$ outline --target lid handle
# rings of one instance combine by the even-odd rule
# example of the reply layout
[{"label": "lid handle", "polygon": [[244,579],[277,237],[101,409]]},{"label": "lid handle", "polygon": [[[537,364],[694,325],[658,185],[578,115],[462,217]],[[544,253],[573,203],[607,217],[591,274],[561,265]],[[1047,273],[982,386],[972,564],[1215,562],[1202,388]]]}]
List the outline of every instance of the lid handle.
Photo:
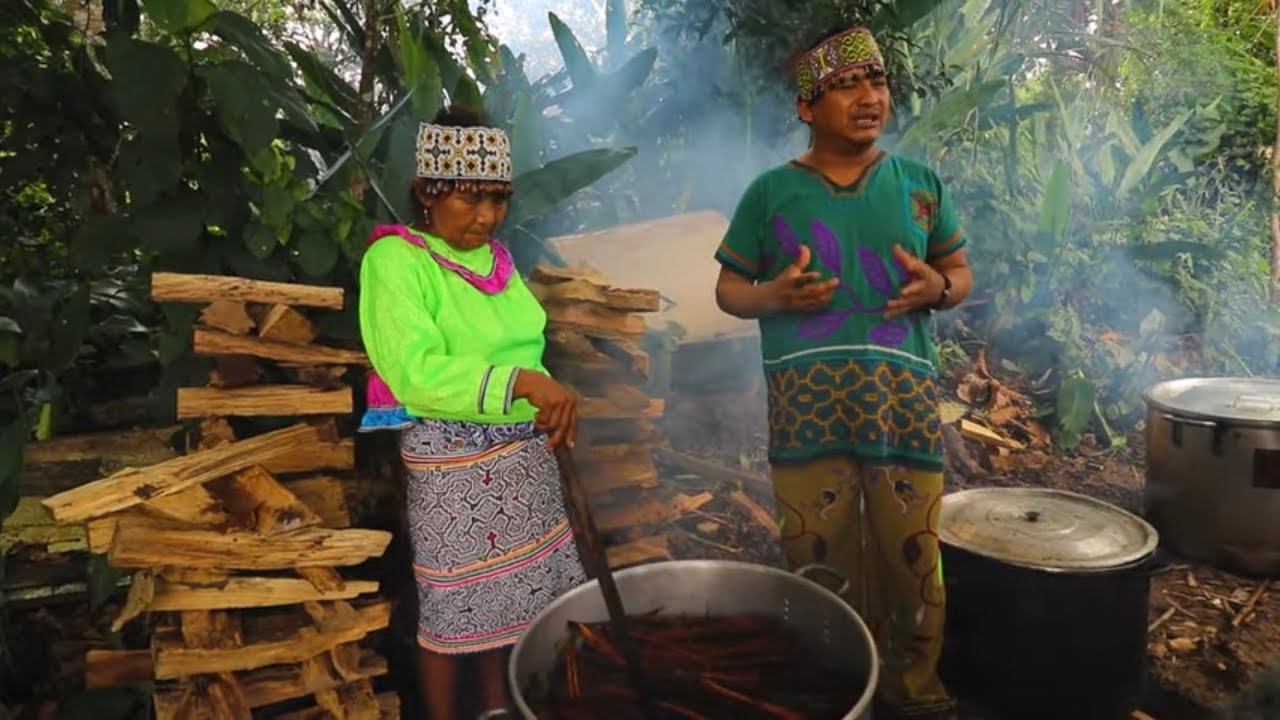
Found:
[{"label": "lid handle", "polygon": [[1267,396],[1247,394],[1241,394],[1236,397],[1231,406],[1242,411],[1249,412],[1256,414],[1267,414],[1275,411],[1276,407],[1275,402]]}]

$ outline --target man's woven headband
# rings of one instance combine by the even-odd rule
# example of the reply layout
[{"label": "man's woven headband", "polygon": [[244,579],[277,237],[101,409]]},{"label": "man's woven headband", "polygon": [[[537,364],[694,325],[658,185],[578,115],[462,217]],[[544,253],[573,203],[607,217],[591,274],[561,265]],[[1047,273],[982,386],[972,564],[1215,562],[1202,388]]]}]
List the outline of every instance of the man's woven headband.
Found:
[{"label": "man's woven headband", "polygon": [[827,88],[827,84],[842,73],[853,68],[877,68],[883,73],[884,63],[879,47],[868,29],[859,27],[841,33],[824,41],[817,47],[803,55],[796,64],[794,73],[800,100],[811,101]]}]

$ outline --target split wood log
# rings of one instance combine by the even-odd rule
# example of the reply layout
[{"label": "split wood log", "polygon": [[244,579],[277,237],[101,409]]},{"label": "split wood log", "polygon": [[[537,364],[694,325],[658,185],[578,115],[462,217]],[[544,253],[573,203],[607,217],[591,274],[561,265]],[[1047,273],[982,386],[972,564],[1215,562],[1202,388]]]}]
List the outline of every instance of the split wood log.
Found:
[{"label": "split wood log", "polygon": [[301,384],[328,389],[340,387],[346,384],[343,379],[349,368],[341,365],[306,365],[290,368],[290,373],[294,381]]},{"label": "split wood log", "polygon": [[158,577],[170,583],[176,583],[201,588],[210,588],[215,589],[224,587],[228,582],[230,575],[226,571],[204,568],[190,568],[178,566],[169,566],[158,569]]},{"label": "split wood log", "polygon": [[298,568],[297,573],[306,580],[319,592],[329,594],[342,592],[346,586],[344,579],[335,569],[324,567],[309,567],[305,568]]},{"label": "split wood log", "polygon": [[233,503],[252,515],[252,529],[261,534],[268,536],[321,524],[321,518],[311,510],[261,466],[254,466],[234,473],[224,490],[230,498],[228,502]]},{"label": "split wood log", "polygon": [[740,490],[735,490],[729,494],[730,501],[744,509],[755,522],[768,530],[771,535],[776,535],[781,532],[775,515],[768,512],[744,492]]},{"label": "split wood log", "polygon": [[222,611],[194,610],[183,610],[180,614],[180,629],[182,637],[187,646],[191,648],[231,648],[244,646],[243,630],[240,615]]},{"label": "split wood log", "polygon": [[381,709],[374,693],[372,685],[368,680],[347,684],[337,688],[323,690],[315,694],[317,705],[325,710],[333,717],[345,720],[379,720],[381,716]]},{"label": "split wood log", "polygon": [[343,482],[337,478],[326,476],[316,476],[284,482],[285,487],[303,503],[320,517],[322,527],[334,529],[342,529],[350,527],[351,522]]},{"label": "split wood log", "polygon": [[1026,448],[1024,444],[1000,434],[978,423],[962,418],[958,423],[958,429],[961,435],[969,439],[974,440],[989,446],[1001,447],[1012,450],[1021,450]]},{"label": "split wood log", "polygon": [[278,475],[327,471],[353,470],[355,463],[355,446],[353,438],[345,438],[334,442],[317,441],[297,446],[290,451],[264,461],[261,465],[271,473]]},{"label": "split wood log", "polygon": [[113,622],[111,628],[113,632],[120,632],[126,623],[142,614],[151,603],[155,590],[155,579],[153,573],[147,569],[133,574],[126,602]]},{"label": "split wood log", "polygon": [[604,495],[620,489],[629,488],[653,488],[659,485],[659,476],[651,457],[642,452],[628,457],[600,462],[579,462],[579,473],[587,493],[593,497]]},{"label": "split wood log", "polygon": [[172,704],[162,704],[156,696],[153,702],[156,710],[156,720],[184,720],[195,717],[216,718],[220,720],[252,720],[252,708],[241,684],[230,672],[200,677],[182,686],[180,694]]},{"label": "split wood log", "polygon": [[231,300],[215,300],[203,309],[199,317],[198,322],[203,325],[221,330],[236,335],[245,335],[254,329],[255,323],[246,310],[245,303]]},{"label": "split wood log", "polygon": [[622,506],[606,508],[598,513],[597,524],[601,532],[611,532],[650,525],[666,524],[676,521],[686,514],[699,509],[715,498],[709,491],[695,495],[682,493],[669,500],[648,498],[643,501]]},{"label": "split wood log", "polygon": [[75,522],[101,516],[169,495],[250,466],[264,462],[316,437],[314,428],[305,424],[297,425],[219,447],[173,458],[144,469],[128,468],[96,482],[85,485],[41,501],[58,522]]},{"label": "split wood log", "polygon": [[272,665],[301,662],[326,652],[342,644],[362,640],[367,634],[386,627],[390,620],[390,603],[379,602],[356,610],[350,623],[324,631],[311,627],[302,627],[286,638],[257,641],[249,636],[242,647],[222,649],[187,648],[180,639],[158,633],[153,639],[156,678],[163,680],[210,673],[252,670]]},{"label": "split wood log", "polygon": [[212,496],[204,485],[193,485],[174,493],[145,502],[143,506],[146,510],[158,516],[198,526],[218,526],[227,522],[228,517],[219,500]]},{"label": "split wood log", "polygon": [[293,578],[233,576],[228,578],[221,587],[202,587],[157,580],[154,593],[146,609],[151,612],[197,610],[237,609],[280,606],[308,602],[346,600],[378,591],[379,583],[375,581],[350,581],[335,589],[321,591],[309,579]]},{"label": "split wood log", "polygon": [[152,653],[149,649],[135,650],[106,650],[96,649],[87,651],[85,658],[85,684],[88,689],[97,689],[134,686],[154,680],[154,666]]},{"label": "split wood log", "polygon": [[318,345],[290,343],[264,337],[238,336],[212,330],[195,328],[193,339],[193,349],[196,354],[214,356],[238,355],[251,356],[273,361],[303,365],[355,365],[368,366],[368,357],[362,352]]},{"label": "split wood log", "polygon": [[609,338],[593,339],[593,345],[603,354],[622,364],[623,368],[632,373],[646,379],[650,377],[650,356],[638,346],[628,340]]},{"label": "split wood log", "polygon": [[339,530],[307,528],[285,535],[268,537],[245,531],[222,532],[199,530],[176,531],[158,529],[149,523],[140,523],[131,517],[119,521],[108,556],[111,565],[120,568],[146,568],[170,565],[235,570],[278,570],[312,566],[350,566],[381,555],[390,541],[390,532],[358,529]]},{"label": "split wood log", "polygon": [[158,530],[182,531],[191,529],[190,524],[154,515],[139,508],[135,508],[116,513],[91,519],[84,524],[89,552],[96,554],[105,554],[109,552],[120,520],[127,518],[134,519],[138,522],[144,522]]},{"label": "split wood log", "polygon": [[152,277],[151,298],[158,302],[211,302],[219,300],[232,300],[339,310],[343,308],[344,294],[342,288],[303,285],[262,281],[229,276],[170,273],[154,273]]},{"label": "split wood log", "polygon": [[579,426],[578,445],[585,447],[631,443],[638,446],[658,444],[662,439],[662,434],[650,420],[586,418],[581,416],[581,408],[579,408],[580,422]]},{"label": "split wood log", "polygon": [[661,534],[637,539],[624,544],[608,548],[607,553],[608,561],[611,567],[618,568],[645,563],[671,559],[667,535]]},{"label": "split wood log", "polygon": [[339,390],[321,390],[307,386],[283,385],[270,385],[236,389],[226,389],[189,387],[177,389],[177,416],[182,419],[220,415],[240,417],[271,416],[275,417],[327,414],[350,414],[353,410],[353,399],[350,387]]},{"label": "split wood log", "polygon": [[314,341],[317,335],[316,329],[310,320],[295,309],[286,305],[275,305],[269,309],[263,320],[258,334],[261,338],[289,343],[305,345]]},{"label": "split wood log", "polygon": [[614,310],[630,312],[655,312],[661,309],[661,297],[659,291],[642,289],[620,289],[605,287],[583,279],[573,279],[549,284],[536,282],[529,282],[528,286],[534,296],[543,304],[584,302],[598,305]]},{"label": "split wood log", "polygon": [[214,369],[210,371],[208,384],[212,387],[224,389],[245,387],[257,384],[265,377],[265,372],[261,365],[253,358],[245,355],[227,355],[216,358]]},{"label": "split wood log", "polygon": [[88,548],[87,532],[83,526],[58,524],[41,502],[43,497],[21,497],[14,511],[0,523],[0,553],[19,545],[42,547],[48,552],[54,554],[84,550]]},{"label": "split wood log", "polygon": [[650,457],[657,447],[655,443],[625,443],[602,445],[588,445],[580,443],[574,450],[574,457],[579,465],[616,462],[621,461],[634,457]]},{"label": "split wood log", "polygon": [[552,285],[564,282],[580,280],[602,287],[610,287],[610,281],[604,274],[593,268],[582,266],[560,267],[544,264],[537,264],[530,273],[529,282],[545,285]]},{"label": "split wood log", "polygon": [[[351,668],[344,668],[345,673],[339,671],[333,660],[333,652],[316,656],[301,663],[269,666],[236,674],[250,707],[259,708],[300,698],[347,683],[386,675],[388,671],[387,661],[372,650],[361,650],[352,643],[338,647],[355,650],[357,659]],[[182,697],[189,689],[191,681],[157,688],[154,698],[158,714],[168,717],[174,717]],[[211,715],[198,713],[186,716],[183,720],[221,720]],[[152,668],[150,651],[145,651],[148,671]]]},{"label": "split wood log", "polygon": [[579,417],[586,419],[613,420],[645,418],[660,418],[664,414],[665,400],[658,398],[650,398],[642,409],[629,409],[619,406],[608,398],[584,398],[578,403],[577,410]]},{"label": "split wood log", "polygon": [[[389,691],[377,694],[375,698],[378,704],[379,712],[377,720],[399,720],[401,716],[400,698],[395,692]],[[329,710],[319,706],[306,709],[272,716],[272,720],[333,720],[334,716]]]},{"label": "split wood log", "polygon": [[590,337],[630,340],[639,339],[645,334],[646,324],[642,316],[612,310],[594,305],[582,303],[574,304],[550,304],[545,309],[547,316],[547,327],[555,329],[568,329]]}]

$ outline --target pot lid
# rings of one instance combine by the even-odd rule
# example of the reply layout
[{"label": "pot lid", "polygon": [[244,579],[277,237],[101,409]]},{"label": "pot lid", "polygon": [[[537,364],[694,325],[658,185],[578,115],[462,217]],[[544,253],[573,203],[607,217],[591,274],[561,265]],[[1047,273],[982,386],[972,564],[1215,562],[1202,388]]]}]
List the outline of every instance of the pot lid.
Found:
[{"label": "pot lid", "polygon": [[1144,395],[1147,402],[1166,412],[1204,419],[1267,424],[1280,422],[1280,380],[1252,378],[1187,378],[1162,382],[1152,387]]},{"label": "pot lid", "polygon": [[1158,543],[1157,530],[1140,518],[1115,506],[1086,496],[1063,491],[1035,488],[979,488],[944,495],[940,511],[939,536],[944,543],[1002,562],[1046,571],[1084,571],[1113,569],[1140,561],[1153,553]]}]

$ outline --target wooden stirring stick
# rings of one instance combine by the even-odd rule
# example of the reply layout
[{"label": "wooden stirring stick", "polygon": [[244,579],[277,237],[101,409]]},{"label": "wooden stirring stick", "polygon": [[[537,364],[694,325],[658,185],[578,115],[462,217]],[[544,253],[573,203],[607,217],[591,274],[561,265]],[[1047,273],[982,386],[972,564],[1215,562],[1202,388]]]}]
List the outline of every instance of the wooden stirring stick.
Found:
[{"label": "wooden stirring stick", "polygon": [[578,541],[577,546],[586,572],[598,582],[609,616],[611,626],[628,671],[633,688],[636,692],[646,718],[657,720],[656,705],[647,679],[639,662],[639,654],[632,635],[629,622],[608,561],[606,552],[590,509],[586,492],[570,450],[561,445],[555,450],[560,472],[562,490],[569,520]]}]

